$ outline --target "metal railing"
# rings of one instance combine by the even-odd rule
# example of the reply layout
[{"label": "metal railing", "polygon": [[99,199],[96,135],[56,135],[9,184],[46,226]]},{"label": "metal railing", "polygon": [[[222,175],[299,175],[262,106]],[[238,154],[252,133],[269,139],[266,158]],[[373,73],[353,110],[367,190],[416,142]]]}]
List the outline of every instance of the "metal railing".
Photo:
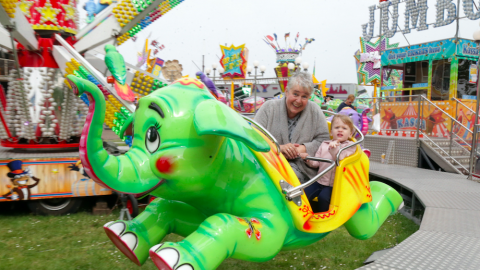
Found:
[{"label": "metal railing", "polygon": [[[280,181],[280,185],[282,189],[282,191],[285,195],[286,199],[295,203],[299,206],[301,206],[301,197],[300,197],[303,193],[303,189],[304,189],[313,184],[321,177],[327,173],[335,167],[339,165],[340,160],[339,159],[342,152],[348,148],[355,147],[364,141],[364,136],[359,128],[356,125],[355,128],[356,132],[360,135],[360,139],[355,142],[354,143],[340,149],[336,156],[336,160],[335,161],[328,159],[313,157],[307,157],[306,159],[323,162],[331,163],[331,165],[311,179],[304,183],[298,186],[294,187],[285,181],[283,180]],[[323,110],[321,112],[330,114],[335,115],[336,113],[329,111]]]},{"label": "metal railing", "polygon": [[276,154],[279,155],[280,153],[280,146],[278,142],[275,138],[268,130],[258,123],[252,119],[246,116],[242,115],[241,115],[247,122],[251,123],[255,126],[261,131],[275,144],[276,148]]},{"label": "metal railing", "polygon": [[[475,118],[475,112],[456,98],[452,98],[452,101],[455,101],[455,112],[451,114],[447,112],[429,99],[422,95],[406,95],[404,96],[378,97],[372,98],[365,98],[364,100],[370,99],[374,100],[371,114],[374,115],[381,112],[382,103],[389,102],[394,102],[417,103],[412,106],[417,105],[417,122],[415,123],[417,146],[420,146],[420,135],[423,135],[426,141],[438,148],[443,155],[450,160],[450,164],[455,165],[455,170],[460,171],[458,168],[462,169],[471,175],[475,167],[471,165],[466,167],[452,155],[452,146],[462,147],[463,151],[468,152],[472,157],[474,153],[476,154],[474,143],[477,137],[476,130],[472,130],[457,120],[458,118],[458,107],[463,105]],[[431,135],[423,129],[424,127],[422,121],[430,121],[425,114],[426,110],[423,108],[426,106],[431,106],[440,113],[445,122],[450,122],[450,129],[448,133],[450,141],[448,145],[448,149],[435,142],[430,136],[434,136],[433,131]],[[461,127],[465,131],[466,137],[471,136],[473,141],[469,142],[453,131]],[[400,130],[402,129],[381,129],[381,131],[391,131]]]},{"label": "metal railing", "polygon": [[[469,111],[473,115],[475,115],[475,112],[466,105],[459,100],[454,97],[452,97],[452,100],[455,101],[455,114],[454,118],[457,119],[458,117],[458,105],[460,105],[462,106]],[[455,127],[452,121],[451,123],[450,138],[451,138],[450,143],[449,152],[451,155],[451,146],[453,143],[453,135],[454,135],[461,140],[465,144],[469,147],[471,148],[472,146],[462,138],[452,131],[456,128]]]}]

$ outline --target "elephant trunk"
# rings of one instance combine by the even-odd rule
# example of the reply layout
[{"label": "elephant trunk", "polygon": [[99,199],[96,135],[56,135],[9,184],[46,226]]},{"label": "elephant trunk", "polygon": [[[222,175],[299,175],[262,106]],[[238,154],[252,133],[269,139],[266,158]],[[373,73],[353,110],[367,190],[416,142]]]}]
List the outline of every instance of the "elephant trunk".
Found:
[{"label": "elephant trunk", "polygon": [[79,151],[81,160],[85,171],[94,181],[103,186],[120,192],[136,194],[147,193],[162,183],[153,173],[148,162],[143,162],[150,159],[142,149],[132,149],[124,155],[120,156],[109,155],[107,151],[103,148],[102,134],[106,108],[106,103],[103,95],[101,91],[97,86],[90,82],[71,75],[68,75],[67,79],[74,93],[79,96],[86,93],[89,99],[89,109],[85,124],[82,132]]}]

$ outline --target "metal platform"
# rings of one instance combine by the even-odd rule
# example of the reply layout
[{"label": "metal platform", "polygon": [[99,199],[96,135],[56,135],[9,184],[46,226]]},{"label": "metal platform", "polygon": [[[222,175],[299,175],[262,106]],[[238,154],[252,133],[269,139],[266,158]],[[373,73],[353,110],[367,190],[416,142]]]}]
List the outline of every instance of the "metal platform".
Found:
[{"label": "metal platform", "polygon": [[[414,167],[418,167],[418,151],[417,142],[415,138],[407,137],[393,137],[387,136],[369,135],[365,135],[364,148],[369,149],[371,152],[370,160],[376,162],[381,162],[381,158],[382,154],[387,154],[387,163],[407,166]],[[391,147],[391,152],[389,155],[389,144]]]},{"label": "metal platform", "polygon": [[448,172],[468,175],[469,171],[470,152],[455,140],[451,140],[447,138],[421,138],[417,141],[415,137],[389,136],[366,135],[363,146],[371,151],[371,155],[370,160],[376,162],[381,162],[382,153],[386,155],[385,163],[415,167],[419,166],[420,155],[419,148],[444,171]]},{"label": "metal platform", "polygon": [[425,209],[419,230],[373,263],[359,268],[364,270],[369,269],[381,270],[414,269],[480,269],[480,209],[480,184],[476,182],[467,180],[465,175],[435,171],[396,165],[386,165],[375,162],[371,162],[370,172],[372,176],[382,178],[412,192]]}]

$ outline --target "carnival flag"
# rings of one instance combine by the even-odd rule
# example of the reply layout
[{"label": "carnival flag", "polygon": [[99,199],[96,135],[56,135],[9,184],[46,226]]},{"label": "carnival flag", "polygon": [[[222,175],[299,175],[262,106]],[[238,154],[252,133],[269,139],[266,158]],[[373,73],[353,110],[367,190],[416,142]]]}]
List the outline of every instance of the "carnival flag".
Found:
[{"label": "carnival flag", "polygon": [[308,43],[308,39],[306,37],[305,40],[306,40],[304,45],[303,46],[303,51]]},{"label": "carnival flag", "polygon": [[298,31],[295,39],[295,43],[293,47],[295,48],[297,41],[299,37],[299,33]]},{"label": "carnival flag", "polygon": [[286,33],[285,36],[285,48],[287,49],[289,47],[287,43],[287,38],[289,38],[290,34],[291,33]]},{"label": "carnival flag", "polygon": [[280,49],[280,47],[277,40],[277,36],[274,32],[273,36],[274,34],[275,42],[276,42],[279,49]]},{"label": "carnival flag", "polygon": [[305,38],[306,41],[304,47],[303,45],[303,49],[305,49],[306,45],[311,43],[316,40],[313,38],[307,39],[309,38]]},{"label": "carnival flag", "polygon": [[274,45],[272,41],[273,41],[273,38],[272,37],[267,35],[265,41],[269,43],[271,47],[272,46],[276,51],[277,49],[275,45]]},{"label": "carnival flag", "polygon": [[276,51],[276,49],[275,45],[271,43],[264,39],[264,40],[267,44],[268,45],[275,49]]}]

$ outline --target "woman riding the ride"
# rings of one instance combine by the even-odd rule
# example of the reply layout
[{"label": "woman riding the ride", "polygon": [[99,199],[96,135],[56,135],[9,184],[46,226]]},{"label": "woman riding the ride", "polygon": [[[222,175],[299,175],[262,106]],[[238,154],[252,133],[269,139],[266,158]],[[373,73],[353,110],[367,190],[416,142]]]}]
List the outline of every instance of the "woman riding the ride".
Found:
[{"label": "woman riding the ride", "polygon": [[323,141],[329,139],[328,124],[319,106],[313,102],[309,100],[314,87],[311,74],[304,72],[298,72],[291,76],[285,93],[285,97],[281,99],[267,101],[259,110],[254,119],[271,133],[276,139],[280,145],[280,149],[282,153],[288,161],[301,183],[303,183],[312,178],[317,174],[317,170],[309,167],[302,160],[299,156],[302,153],[308,153],[308,156],[314,156],[317,150]]}]

